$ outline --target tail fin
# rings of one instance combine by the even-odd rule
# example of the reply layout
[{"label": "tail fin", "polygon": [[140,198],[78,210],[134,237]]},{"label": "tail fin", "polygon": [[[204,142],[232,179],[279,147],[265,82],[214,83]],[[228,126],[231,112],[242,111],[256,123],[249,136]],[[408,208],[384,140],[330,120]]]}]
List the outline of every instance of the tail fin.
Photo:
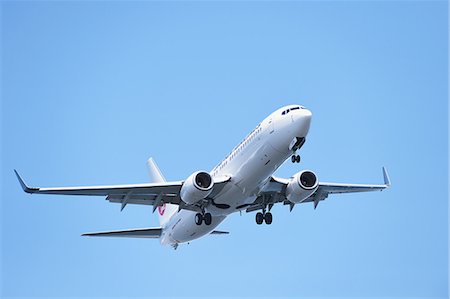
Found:
[{"label": "tail fin", "polygon": [[[163,227],[178,210],[178,206],[171,204],[163,204],[162,206],[158,206],[156,209],[158,213],[160,225]],[[159,168],[153,158],[149,158],[147,162],[149,173],[151,183],[161,183],[166,181]]]}]

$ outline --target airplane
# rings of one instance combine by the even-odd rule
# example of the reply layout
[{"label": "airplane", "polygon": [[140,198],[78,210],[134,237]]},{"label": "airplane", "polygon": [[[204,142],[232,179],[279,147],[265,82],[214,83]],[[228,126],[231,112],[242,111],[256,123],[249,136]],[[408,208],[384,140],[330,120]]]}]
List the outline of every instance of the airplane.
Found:
[{"label": "airplane", "polygon": [[166,181],[155,161],[151,158],[147,161],[150,177],[150,183],[125,185],[43,188],[28,187],[16,170],[14,170],[23,191],[33,194],[46,194],[92,196],[105,196],[109,202],[121,204],[121,211],[129,204],[152,205],[154,213],[158,209],[160,227],[86,233],[81,236],[159,238],[162,245],[170,245],[175,249],[181,244],[190,242],[206,235],[215,234],[219,235],[230,233],[214,229],[229,215],[236,212],[257,212],[255,218],[257,224],[271,224],[273,219],[271,209],[276,204],[288,205],[291,212],[296,204],[312,203],[315,208],[331,194],[373,191],[381,191],[392,186],[387,171],[383,166],[384,184],[348,184],[320,182],[312,170],[302,170],[287,179],[273,176],[274,172],[288,159],[295,163],[300,163],[300,157],[297,153],[305,143],[310,126],[312,115],[311,111],[300,105],[289,105],[276,110],[260,123],[216,166],[210,171],[196,171],[182,181]]}]

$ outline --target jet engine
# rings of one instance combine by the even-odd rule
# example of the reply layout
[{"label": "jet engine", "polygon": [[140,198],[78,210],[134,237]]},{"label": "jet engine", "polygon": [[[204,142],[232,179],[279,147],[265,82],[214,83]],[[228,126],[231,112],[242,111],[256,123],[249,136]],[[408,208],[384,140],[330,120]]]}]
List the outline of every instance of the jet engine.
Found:
[{"label": "jet engine", "polygon": [[313,171],[305,170],[298,173],[291,178],[286,188],[286,197],[290,202],[295,203],[299,203],[305,200],[313,194],[317,190],[318,186],[318,181],[317,177]]},{"label": "jet engine", "polygon": [[193,204],[207,197],[211,193],[214,183],[212,178],[210,174],[206,172],[202,171],[198,171],[190,175],[183,184],[180,191],[180,196],[183,201],[188,204]]}]

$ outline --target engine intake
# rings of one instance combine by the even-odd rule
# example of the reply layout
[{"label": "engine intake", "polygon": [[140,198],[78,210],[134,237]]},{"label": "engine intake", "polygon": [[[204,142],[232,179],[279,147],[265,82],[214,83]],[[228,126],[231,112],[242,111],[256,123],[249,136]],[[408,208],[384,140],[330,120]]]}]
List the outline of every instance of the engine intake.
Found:
[{"label": "engine intake", "polygon": [[205,198],[212,192],[213,184],[213,180],[210,174],[206,172],[202,171],[198,171],[190,175],[183,184],[180,191],[180,196],[183,201],[188,204],[193,204]]},{"label": "engine intake", "polygon": [[314,188],[317,182],[317,178],[315,174],[313,172],[309,171],[305,171],[301,173],[299,177],[299,186],[306,190]]},{"label": "engine intake", "polygon": [[317,177],[314,172],[308,170],[304,170],[296,174],[289,182],[286,188],[286,197],[290,202],[294,203],[298,203],[302,202],[308,198],[317,190],[318,186],[318,181]]},{"label": "engine intake", "polygon": [[208,173],[204,172],[200,172],[195,175],[195,186],[201,190],[206,190],[211,187],[212,187],[212,179],[210,175]]}]

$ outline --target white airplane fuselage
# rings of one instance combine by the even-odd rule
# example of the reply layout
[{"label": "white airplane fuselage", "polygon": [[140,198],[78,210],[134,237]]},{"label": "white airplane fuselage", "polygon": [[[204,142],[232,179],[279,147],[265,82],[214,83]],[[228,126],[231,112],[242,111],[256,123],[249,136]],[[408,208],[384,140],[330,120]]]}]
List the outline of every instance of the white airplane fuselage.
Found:
[{"label": "white airplane fuselage", "polygon": [[170,219],[162,228],[161,244],[174,244],[185,243],[201,237],[212,232],[229,214],[245,209],[246,205],[254,202],[259,192],[269,181],[273,174],[281,165],[287,159],[293,154],[292,146],[296,138],[304,138],[308,133],[312,115],[310,111],[298,105],[290,105],[277,110],[265,119],[218,165],[209,173],[213,178],[217,177],[230,176],[231,180],[214,199],[214,203],[207,206],[206,211],[212,214],[212,221],[210,225],[196,225],[195,220],[196,212],[184,209],[174,213]]}]

